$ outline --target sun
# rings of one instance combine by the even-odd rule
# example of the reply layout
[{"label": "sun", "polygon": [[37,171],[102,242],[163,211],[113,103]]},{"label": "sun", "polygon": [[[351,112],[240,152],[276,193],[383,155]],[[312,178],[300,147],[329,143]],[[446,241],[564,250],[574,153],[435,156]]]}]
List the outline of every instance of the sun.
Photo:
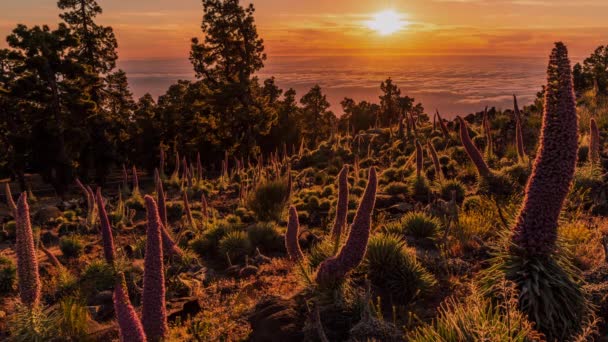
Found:
[{"label": "sun", "polygon": [[365,22],[366,26],[371,29],[375,31],[381,35],[389,35],[399,31],[405,28],[409,23],[405,20],[403,15],[392,10],[386,10],[374,14],[371,20]]}]

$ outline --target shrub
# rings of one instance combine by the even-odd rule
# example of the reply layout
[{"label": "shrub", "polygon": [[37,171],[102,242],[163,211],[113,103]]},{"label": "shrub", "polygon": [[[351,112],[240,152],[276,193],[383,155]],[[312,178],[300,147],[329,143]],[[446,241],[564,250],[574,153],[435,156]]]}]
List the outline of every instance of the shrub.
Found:
[{"label": "shrub", "polygon": [[106,263],[105,260],[94,260],[88,265],[86,267],[81,277],[82,293],[90,293],[92,290],[97,291],[109,290],[114,287],[115,279],[115,272],[113,266]]},{"label": "shrub", "polygon": [[249,241],[247,233],[242,231],[231,231],[226,234],[219,242],[219,251],[223,257],[223,255],[228,255],[232,261],[241,260],[252,251],[251,241]]},{"label": "shrub", "polygon": [[457,180],[447,180],[449,181],[442,182],[440,186],[440,190],[441,198],[446,201],[450,201],[452,198],[452,191],[456,191],[456,200],[459,204],[463,202],[465,195],[465,187],[462,183]]},{"label": "shrub", "polygon": [[401,219],[400,224],[405,235],[411,236],[420,239],[434,239],[438,237],[440,232],[440,224],[439,220],[423,212],[409,212]]},{"label": "shrub", "polygon": [[7,295],[13,292],[16,281],[16,267],[12,260],[6,257],[2,256],[0,259],[0,296]]},{"label": "shrub", "polygon": [[407,194],[408,190],[408,185],[402,182],[392,182],[390,183],[384,187],[384,191],[388,194],[394,196],[403,194]]},{"label": "shrub", "polygon": [[254,212],[259,221],[268,221],[272,220],[277,221],[281,220],[284,211],[288,201],[290,194],[289,184],[287,179],[281,179],[277,180],[271,180],[260,184],[251,194],[247,202],[247,207]]},{"label": "shrub", "polygon": [[419,176],[412,175],[409,179],[409,195],[415,200],[422,203],[428,203],[430,193],[430,189],[427,178],[423,176],[417,177]]},{"label": "shrub", "polygon": [[519,310],[528,314],[529,319],[534,322],[537,329],[546,335],[548,340],[566,340],[580,331],[582,321],[589,311],[589,306],[581,287],[582,280],[577,269],[573,266],[567,257],[559,254],[520,257],[521,249],[511,242],[508,252],[499,252],[491,261],[491,267],[482,272],[482,289],[486,295],[495,298],[499,298],[503,295],[501,287],[505,279],[514,283],[519,295]]},{"label": "shrub", "polygon": [[260,248],[261,251],[267,253],[272,252],[276,252],[284,249],[283,239],[281,235],[278,231],[276,227],[271,223],[258,223],[248,228],[247,233],[249,240],[254,248]]},{"label": "shrub", "polygon": [[323,261],[334,255],[335,250],[334,249],[334,243],[331,238],[327,238],[312,246],[308,260],[309,261],[309,265],[312,269],[316,269]]},{"label": "shrub", "polygon": [[63,255],[67,258],[78,258],[82,254],[84,247],[82,241],[75,235],[71,235],[69,236],[65,236],[60,239],[59,243],[59,247]]},{"label": "shrub", "polygon": [[414,342],[428,342],[443,341],[447,342],[470,341],[496,341],[529,342],[542,340],[541,336],[533,328],[531,323],[527,321],[526,317],[516,309],[517,303],[516,294],[511,290],[505,291],[508,297],[496,304],[482,296],[479,291],[473,288],[472,293],[461,302],[454,297],[449,298],[440,307],[438,317],[430,324],[425,325],[408,334],[408,340]]},{"label": "shrub", "polygon": [[483,201],[481,197],[477,195],[473,196],[470,196],[465,198],[462,205],[462,209],[465,211],[476,211],[480,210],[483,206]]},{"label": "shrub", "polygon": [[184,212],[184,208],[183,203],[179,202],[170,202],[166,204],[166,208],[167,220],[169,222],[175,222],[181,220]]},{"label": "shrub", "polygon": [[408,249],[404,241],[399,236],[393,235],[377,234],[372,236],[369,242],[363,266],[367,274],[373,285],[385,290],[389,292],[392,298],[396,299],[402,303],[408,303],[415,299],[418,295],[423,295],[429,293],[437,283],[434,277],[416,260],[415,251]]},{"label": "shrub", "polygon": [[87,326],[89,315],[86,306],[78,299],[74,297],[65,297],[59,304],[59,332],[60,336],[70,341],[80,341],[87,340],[88,335]]}]

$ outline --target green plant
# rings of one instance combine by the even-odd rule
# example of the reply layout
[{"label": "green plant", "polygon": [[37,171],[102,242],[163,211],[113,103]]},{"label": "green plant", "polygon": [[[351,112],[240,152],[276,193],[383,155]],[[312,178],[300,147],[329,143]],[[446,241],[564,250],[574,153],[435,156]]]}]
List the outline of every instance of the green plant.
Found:
[{"label": "green plant", "polygon": [[424,203],[428,202],[431,191],[427,178],[424,176],[420,176],[412,175],[408,180],[409,194],[413,199],[419,202]]},{"label": "green plant", "polygon": [[78,258],[82,253],[84,248],[83,244],[81,240],[78,236],[74,235],[65,236],[60,239],[59,243],[59,247],[62,253],[65,257],[70,259],[73,258]]},{"label": "green plant", "polygon": [[440,184],[440,190],[441,198],[446,201],[450,201],[452,198],[452,191],[455,191],[457,203],[462,203],[465,197],[465,186],[459,180],[451,179],[453,180],[448,180]]},{"label": "green plant", "polygon": [[486,298],[473,286],[471,294],[461,301],[452,296],[441,304],[437,318],[431,323],[418,328],[408,334],[408,340],[414,342],[434,342],[438,341],[449,342],[472,341],[495,341],[528,342],[542,340],[541,335],[533,329],[532,323],[528,322],[525,316],[517,310],[517,302],[516,293],[507,285],[503,285],[503,291],[504,297],[497,304]]},{"label": "green plant", "polygon": [[247,233],[242,231],[231,231],[226,234],[219,242],[219,249],[220,255],[228,255],[233,261],[242,259],[252,251],[252,247],[248,237]]},{"label": "green plant", "polygon": [[252,246],[256,248],[260,248],[260,250],[267,253],[272,252],[276,252],[284,249],[283,239],[281,235],[278,231],[275,225],[271,223],[258,223],[251,226],[247,229],[247,234]]},{"label": "green plant", "polygon": [[438,237],[441,229],[441,225],[438,219],[431,216],[423,212],[408,212],[400,221],[400,225],[404,234],[420,239],[434,239]]},{"label": "green plant", "polygon": [[254,212],[258,220],[265,221],[273,220],[278,222],[282,218],[291,190],[287,179],[283,178],[284,179],[271,180],[263,182],[257,186],[255,190],[250,195],[247,201],[247,207]]},{"label": "green plant", "polygon": [[84,341],[88,340],[87,325],[89,317],[88,311],[84,303],[79,299],[71,296],[62,299],[59,304],[59,323],[58,327],[60,332],[60,336],[70,341]]},{"label": "green plant", "polygon": [[415,299],[417,296],[427,294],[432,291],[436,283],[434,276],[427,271],[416,259],[415,251],[408,249],[405,242],[401,237],[395,235],[377,234],[370,238],[365,259],[362,265],[373,285],[388,291],[392,297],[402,303],[408,303]]},{"label": "green plant", "polygon": [[10,316],[8,325],[10,334],[12,340],[17,341],[45,342],[51,340],[58,335],[59,325],[57,315],[52,313],[49,309],[44,309],[40,306],[28,307],[25,305],[17,305],[12,315]]},{"label": "green plant", "polygon": [[108,290],[114,288],[115,278],[115,271],[112,265],[107,264],[104,260],[94,260],[86,266],[81,277],[81,293],[85,294],[90,293],[90,290],[99,291]]},{"label": "green plant", "polygon": [[499,298],[502,294],[501,285],[505,280],[513,282],[519,294],[518,309],[527,314],[530,320],[536,323],[535,328],[544,333],[549,340],[565,340],[579,332],[582,323],[589,310],[589,306],[581,286],[582,280],[577,269],[572,264],[568,257],[562,254],[521,257],[517,252],[519,248],[511,243],[509,252],[498,252],[491,262],[491,267],[483,271],[481,287],[485,294],[494,298]]},{"label": "green plant", "polygon": [[392,182],[390,183],[384,187],[384,192],[385,192],[390,195],[394,196],[408,193],[408,185],[402,182]]},{"label": "green plant", "polygon": [[14,289],[16,281],[16,274],[17,270],[15,265],[12,260],[6,257],[2,256],[0,259],[0,296],[11,294]]}]

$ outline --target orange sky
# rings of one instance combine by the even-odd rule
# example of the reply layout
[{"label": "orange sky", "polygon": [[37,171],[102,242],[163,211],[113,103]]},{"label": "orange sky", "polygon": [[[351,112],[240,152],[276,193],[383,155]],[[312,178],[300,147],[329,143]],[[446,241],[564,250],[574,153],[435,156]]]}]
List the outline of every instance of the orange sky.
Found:
[{"label": "orange sky", "polygon": [[[318,55],[461,54],[546,56],[555,40],[565,40],[574,56],[586,56],[598,45],[608,43],[608,0],[403,0],[399,1],[381,0],[309,0],[303,1],[281,0],[258,0],[253,2],[256,7],[256,18],[260,35],[265,39],[266,51],[271,55]],[[200,35],[201,5],[199,0],[99,0],[105,12],[97,21],[113,26],[118,38],[121,60],[187,58],[190,38]],[[17,23],[54,25],[58,22],[56,0],[3,0],[0,4],[0,36],[6,36]],[[407,29],[388,36],[382,36],[366,27],[365,23],[375,12],[391,9],[404,15],[410,23]],[[7,44],[2,40],[0,48]]]}]

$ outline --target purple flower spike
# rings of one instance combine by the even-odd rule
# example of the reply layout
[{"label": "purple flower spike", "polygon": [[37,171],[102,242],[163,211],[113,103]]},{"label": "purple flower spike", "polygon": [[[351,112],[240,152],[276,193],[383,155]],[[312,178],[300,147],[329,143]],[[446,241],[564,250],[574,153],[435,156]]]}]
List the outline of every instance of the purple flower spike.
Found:
[{"label": "purple flower spike", "polygon": [[9,183],[5,183],[5,194],[7,202],[7,205],[11,211],[12,214],[14,218],[16,218],[17,212],[17,207],[13,199],[12,194]]},{"label": "purple flower spike", "polygon": [[342,234],[345,229],[347,224],[348,204],[349,191],[348,186],[348,165],[344,165],[338,176],[338,200],[337,204],[335,220],[334,225],[332,231],[332,235],[335,240],[339,242]]},{"label": "purple flower spike", "polygon": [[547,83],[540,141],[537,156],[525,192],[525,198],[514,228],[513,242],[518,246],[528,255],[536,256],[549,254],[555,250],[557,235],[558,219],[565,199],[569,191],[574,174],[578,151],[578,123],[570,63],[566,46],[559,41],[552,52],[547,72]]},{"label": "purple flower spike", "polygon": [[117,277],[113,297],[114,308],[116,313],[119,329],[120,342],[145,342],[146,339],[142,325],[130,301],[128,294],[124,273],[120,273]]},{"label": "purple flower spike", "polygon": [[16,228],[16,240],[17,272],[19,280],[18,285],[21,302],[31,308],[39,305],[41,294],[41,284],[38,271],[38,264],[34,242],[29,210],[26,193],[24,191],[18,199],[17,207]]},{"label": "purple flower spike", "polygon": [[420,177],[422,172],[423,164],[423,152],[422,147],[419,141],[417,139],[416,141],[416,174],[419,179]]},{"label": "purple flower spike", "polygon": [[138,179],[137,170],[135,166],[134,165],[132,169],[133,177],[133,191],[138,190],[139,188],[139,183]]},{"label": "purple flower spike", "polygon": [[514,101],[514,109],[516,116],[516,144],[518,156],[520,161],[524,161],[526,157],[524,146],[523,137],[522,125],[521,114],[518,106],[517,99],[515,95],[513,95]]},{"label": "purple flower spike", "polygon": [[377,185],[377,177],[375,168],[372,167],[369,172],[369,177],[367,187],[362,197],[347,240],[345,244],[337,255],[322,262],[317,273],[316,282],[320,285],[329,285],[341,281],[349,272],[360,264],[365,254],[370,233],[372,213],[375,205]]},{"label": "purple flower spike", "polygon": [[299,220],[297,210],[294,206],[290,206],[289,211],[289,218],[286,235],[285,236],[285,243],[287,251],[289,257],[292,261],[301,262],[304,258],[303,252],[301,250],[299,243]]},{"label": "purple flower spike", "polygon": [[435,172],[437,179],[440,179],[442,175],[442,172],[437,153],[433,145],[430,141],[427,141],[428,150],[434,165]]},{"label": "purple flower spike", "polygon": [[589,155],[589,159],[592,164],[598,164],[600,157],[600,145],[599,138],[600,140],[599,130],[595,119],[591,117],[590,122],[590,134]]},{"label": "purple flower spike", "polygon": [[104,255],[107,262],[112,265],[116,259],[115,250],[112,231],[103,200],[101,193],[101,189],[97,187],[96,199],[100,221],[103,244]]},{"label": "purple flower spike", "polygon": [[165,303],[165,284],[163,254],[163,245],[161,235],[163,227],[159,217],[158,210],[156,203],[151,196],[145,195],[145,201],[147,212],[147,236],[144,266],[143,295],[142,296],[142,318],[143,326],[146,336],[149,341],[161,341],[168,334],[167,317]]},{"label": "purple flower spike", "polygon": [[459,115],[457,118],[460,124],[460,135],[462,143],[469,157],[477,169],[480,176],[485,177],[489,176],[491,172],[488,166],[484,160],[482,155],[472,141],[469,135],[466,123]]},{"label": "purple flower spike", "polygon": [[446,141],[450,139],[449,132],[447,127],[440,114],[438,110],[436,110],[437,119],[438,119],[440,126],[442,132]]}]

